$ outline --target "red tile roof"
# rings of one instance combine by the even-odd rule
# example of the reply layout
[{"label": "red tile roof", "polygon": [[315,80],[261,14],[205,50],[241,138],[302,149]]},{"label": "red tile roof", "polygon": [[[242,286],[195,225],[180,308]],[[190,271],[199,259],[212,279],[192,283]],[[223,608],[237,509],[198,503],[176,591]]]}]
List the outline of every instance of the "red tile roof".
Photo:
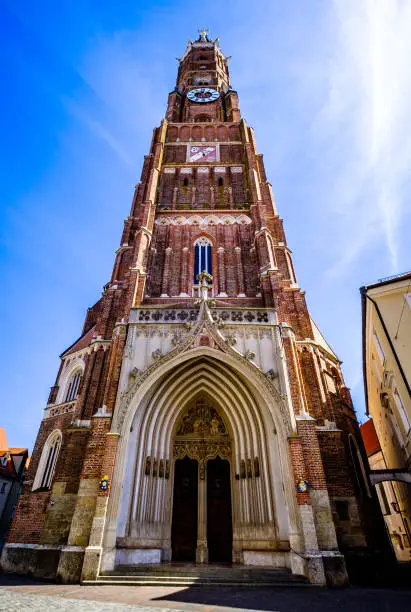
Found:
[{"label": "red tile roof", "polygon": [[370,419],[360,426],[360,429],[364,444],[367,455],[369,457],[377,452],[381,450],[374,424],[372,419]]},{"label": "red tile roof", "polygon": [[0,476],[12,478],[16,476],[16,472],[10,455],[8,458],[6,464],[7,465],[3,465],[3,458],[7,453],[7,451],[0,451]]},{"label": "red tile roof", "polygon": [[76,352],[88,346],[91,342],[93,338],[94,334],[95,326],[93,326],[79,338],[61,354],[61,357],[65,356],[72,353]]}]

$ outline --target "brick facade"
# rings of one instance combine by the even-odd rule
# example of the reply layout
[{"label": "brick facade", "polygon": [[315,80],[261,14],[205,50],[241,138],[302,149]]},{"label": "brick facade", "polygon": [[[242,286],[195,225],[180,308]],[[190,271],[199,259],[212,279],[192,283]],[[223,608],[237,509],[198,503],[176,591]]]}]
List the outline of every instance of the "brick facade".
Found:
[{"label": "brick facade", "polygon": [[[363,497],[356,484],[358,478],[350,451],[349,436],[353,436],[362,453],[362,444],[348,390],[344,384],[338,360],[311,321],[303,292],[298,286],[281,219],[277,213],[270,184],[267,180],[262,156],[257,153],[253,131],[239,115],[237,93],[231,89],[226,59],[217,44],[207,41],[189,46],[180,66],[175,89],[169,96],[165,121],[154,130],[150,151],[145,158],[140,181],[135,190],[130,215],[125,222],[111,277],[100,300],[88,310],[81,338],[62,355],[62,364],[50,396],[46,418],[42,421],[28,475],[8,543],[42,544],[46,543],[86,545],[93,526],[94,511],[82,511],[85,506],[98,509],[97,496],[109,498],[110,491],[102,492],[98,486],[99,478],[113,473],[118,438],[110,433],[125,347],[130,310],[140,306],[156,307],[172,312],[182,308],[192,308],[197,297],[194,275],[194,243],[199,236],[208,238],[212,246],[212,294],[217,308],[271,310],[275,313],[285,358],[293,414],[299,418],[295,432],[288,440],[296,487],[299,478],[308,482],[309,491],[295,493],[298,506],[312,504],[311,491],[325,491],[333,499],[347,498],[355,508],[355,528],[360,535],[353,546],[375,546],[369,539],[368,518],[362,511]],[[31,489],[44,444],[53,429],[60,429],[63,439],[51,491],[36,492]],[[72,409],[64,413],[64,399],[59,394],[65,383],[65,372],[77,359],[83,369],[80,390]],[[204,82],[220,93],[217,101],[197,104],[189,101],[185,94]],[[351,543],[339,537],[340,550],[345,553]],[[206,336],[199,341],[200,345],[213,346]],[[88,332],[87,346],[80,343]],[[205,155],[194,160],[193,156],[203,151]],[[336,520],[337,537],[340,522]],[[58,415],[50,418],[53,409]]]}]

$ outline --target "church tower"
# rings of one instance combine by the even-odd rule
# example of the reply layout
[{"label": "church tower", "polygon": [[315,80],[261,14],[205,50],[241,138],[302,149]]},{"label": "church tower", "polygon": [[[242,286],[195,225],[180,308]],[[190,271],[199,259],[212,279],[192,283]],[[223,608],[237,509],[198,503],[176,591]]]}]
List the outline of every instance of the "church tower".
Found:
[{"label": "church tower", "polygon": [[94,580],[119,568],[176,561],[197,564],[218,562],[283,569],[318,584],[344,584],[357,556],[372,545],[367,519],[373,500],[363,462],[361,439],[349,392],[342,378],[340,362],[312,320],[293,268],[292,257],[252,129],[241,116],[237,92],[231,86],[227,57],[205,31],[190,43],[179,63],[176,86],[169,95],[166,116],[154,133],[116,255],[112,275],[99,301],[88,310],[81,336],[61,355],[61,365],[44,413],[26,480],[2,560],[3,569],[59,578],[64,581]]}]

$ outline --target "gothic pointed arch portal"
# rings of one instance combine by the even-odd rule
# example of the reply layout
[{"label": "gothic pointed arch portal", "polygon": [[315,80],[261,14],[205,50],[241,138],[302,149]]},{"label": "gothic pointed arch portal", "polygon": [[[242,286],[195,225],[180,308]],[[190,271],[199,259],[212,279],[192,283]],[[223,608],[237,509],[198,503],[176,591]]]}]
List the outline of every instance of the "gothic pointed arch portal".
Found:
[{"label": "gothic pointed arch portal", "polygon": [[[172,534],[174,487],[177,461],[187,458],[197,462],[199,492],[207,499],[207,463],[228,461],[230,494],[225,498],[231,503],[232,547],[232,562],[288,565],[289,542],[298,530],[287,437],[288,432],[276,394],[269,395],[251,369],[244,375],[245,366],[230,357],[207,347],[197,347],[152,374],[128,401],[128,406],[121,431],[117,461],[116,476],[113,480],[106,526],[105,547],[115,551],[116,564],[168,561],[172,560]],[[196,561],[207,560],[207,522],[202,521],[203,531],[197,534]],[[222,475],[214,474],[217,479],[226,477],[228,469],[220,466]],[[206,500],[201,506],[206,514],[207,504]]]},{"label": "gothic pointed arch portal", "polygon": [[230,470],[232,459],[232,445],[229,430],[212,399],[203,394],[193,400],[178,418],[173,443],[174,475],[171,543],[173,561],[196,561],[202,563],[209,561],[232,561],[232,526]]}]

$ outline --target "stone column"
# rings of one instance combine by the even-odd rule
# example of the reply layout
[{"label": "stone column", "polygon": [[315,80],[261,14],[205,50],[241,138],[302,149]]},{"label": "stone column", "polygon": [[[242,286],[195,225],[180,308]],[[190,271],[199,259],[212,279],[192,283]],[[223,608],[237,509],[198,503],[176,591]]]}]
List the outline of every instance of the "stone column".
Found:
[{"label": "stone column", "polygon": [[234,207],[233,192],[232,187],[228,187],[229,205],[230,209],[234,209]]},{"label": "stone column", "polygon": [[215,207],[215,190],[213,186],[210,186],[210,209],[214,209]]},{"label": "stone column", "polygon": [[182,248],[182,267],[181,271],[180,292],[180,297],[189,297],[188,289],[189,285],[188,279],[189,267],[189,249],[187,246]]},{"label": "stone column", "polygon": [[202,460],[199,461],[198,480],[198,515],[197,538],[196,559],[196,563],[208,563],[207,530],[207,474],[206,461]]},{"label": "stone column", "polygon": [[113,413],[116,397],[122,361],[123,352],[125,344],[127,332],[127,325],[124,320],[116,323],[113,331],[111,351],[108,375],[107,376],[103,400],[103,411],[106,411],[109,415]]},{"label": "stone column", "polygon": [[220,246],[217,250],[218,260],[218,297],[227,297],[226,288],[226,280],[225,261],[224,248]]},{"label": "stone column", "polygon": [[172,253],[172,249],[170,246],[165,249],[165,255],[163,273],[162,283],[161,296],[159,297],[168,297],[169,283],[169,278],[170,262]]},{"label": "stone column", "polygon": [[242,262],[241,249],[238,245],[235,249],[236,266],[237,274],[237,283],[238,297],[246,297],[245,294],[244,276]]},{"label": "stone column", "polygon": [[174,187],[173,189],[172,204],[172,208],[173,210],[176,209],[177,198],[178,192],[178,187]]}]

